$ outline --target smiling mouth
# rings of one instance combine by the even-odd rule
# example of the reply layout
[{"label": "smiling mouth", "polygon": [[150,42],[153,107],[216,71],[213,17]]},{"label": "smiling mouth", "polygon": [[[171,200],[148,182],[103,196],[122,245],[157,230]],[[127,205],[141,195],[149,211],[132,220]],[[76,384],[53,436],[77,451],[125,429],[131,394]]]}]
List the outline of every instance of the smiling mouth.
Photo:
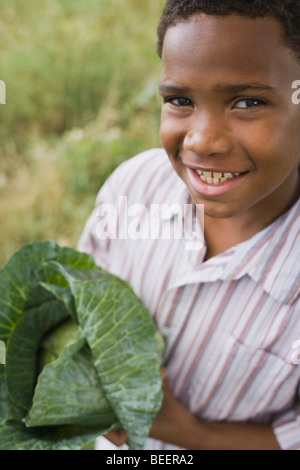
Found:
[{"label": "smiling mouth", "polygon": [[223,173],[219,172],[213,172],[198,170],[194,170],[200,177],[201,180],[208,184],[215,185],[217,185],[225,182],[229,180],[237,177],[243,174],[244,173],[233,173],[227,172]]}]

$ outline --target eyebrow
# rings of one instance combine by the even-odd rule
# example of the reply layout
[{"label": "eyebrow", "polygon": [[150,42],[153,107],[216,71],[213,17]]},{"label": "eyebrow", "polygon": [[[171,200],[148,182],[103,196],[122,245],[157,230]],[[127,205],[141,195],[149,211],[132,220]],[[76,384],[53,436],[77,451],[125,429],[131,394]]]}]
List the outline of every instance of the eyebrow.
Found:
[{"label": "eyebrow", "polygon": [[174,93],[176,94],[185,93],[189,91],[189,88],[185,87],[181,87],[166,85],[160,85],[159,88],[159,92],[160,94],[167,93]]},{"label": "eyebrow", "polygon": [[[257,82],[252,83],[234,84],[230,84],[218,85],[212,90],[216,93],[225,94],[236,94],[244,92],[249,90],[254,91],[269,91],[273,92],[278,91],[274,87]],[[160,85],[159,90],[160,94],[167,93],[174,93],[176,94],[185,93],[191,90],[186,87],[180,87],[168,85]]]},{"label": "eyebrow", "polygon": [[253,82],[255,83],[233,84],[218,85],[214,90],[214,91],[226,94],[234,94],[244,92],[249,90],[254,91],[276,91],[276,88],[273,87],[268,85],[262,84],[258,82]]}]

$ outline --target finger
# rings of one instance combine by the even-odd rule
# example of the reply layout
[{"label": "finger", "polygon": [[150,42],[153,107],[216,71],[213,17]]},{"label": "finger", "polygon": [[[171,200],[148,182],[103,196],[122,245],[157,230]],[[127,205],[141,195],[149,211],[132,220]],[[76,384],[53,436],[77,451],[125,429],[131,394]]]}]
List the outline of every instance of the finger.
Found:
[{"label": "finger", "polygon": [[167,369],[165,367],[161,367],[160,371],[160,375],[162,380],[166,380],[167,378]]},{"label": "finger", "polygon": [[103,436],[115,445],[119,447],[120,446],[126,443],[127,439],[127,434],[125,430],[121,428],[115,428],[108,433]]}]

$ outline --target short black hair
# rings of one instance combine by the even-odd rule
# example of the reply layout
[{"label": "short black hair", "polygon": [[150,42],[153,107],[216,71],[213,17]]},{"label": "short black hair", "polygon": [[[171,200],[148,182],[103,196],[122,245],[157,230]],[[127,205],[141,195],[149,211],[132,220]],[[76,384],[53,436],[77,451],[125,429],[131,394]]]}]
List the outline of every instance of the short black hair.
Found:
[{"label": "short black hair", "polygon": [[224,16],[235,14],[246,17],[253,18],[269,16],[276,18],[282,25],[284,33],[283,39],[285,43],[295,54],[298,61],[300,61],[300,5],[299,0],[167,0],[162,12],[157,31],[158,40],[157,43],[157,54],[162,57],[164,39],[167,29],[181,22],[186,20],[194,14],[202,12],[209,15]]}]

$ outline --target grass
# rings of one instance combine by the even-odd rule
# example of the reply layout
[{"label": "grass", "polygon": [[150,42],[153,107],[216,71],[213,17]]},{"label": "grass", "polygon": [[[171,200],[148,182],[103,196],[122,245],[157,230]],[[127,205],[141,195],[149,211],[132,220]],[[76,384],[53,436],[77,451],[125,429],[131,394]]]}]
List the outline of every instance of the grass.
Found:
[{"label": "grass", "polygon": [[160,0],[76,0],[25,0],[0,1],[0,39],[1,43],[0,78],[6,85],[6,105],[0,105],[0,268],[20,246],[33,241],[54,239],[61,245],[75,247],[85,222],[93,207],[96,194],[106,178],[118,164],[139,152],[160,145],[159,136],[160,102],[157,91],[160,71],[160,62],[156,54],[156,27],[164,1]]}]

